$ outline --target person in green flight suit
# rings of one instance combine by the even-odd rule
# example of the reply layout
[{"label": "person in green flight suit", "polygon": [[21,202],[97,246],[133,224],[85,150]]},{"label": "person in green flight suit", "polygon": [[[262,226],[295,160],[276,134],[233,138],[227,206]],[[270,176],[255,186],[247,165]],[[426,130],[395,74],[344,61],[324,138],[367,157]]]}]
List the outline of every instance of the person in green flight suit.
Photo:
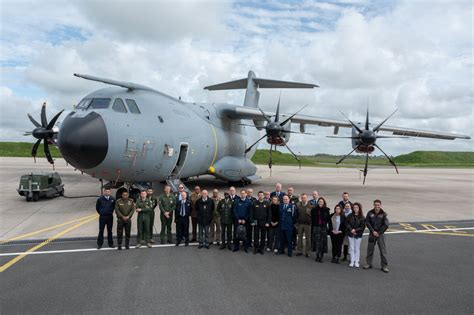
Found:
[{"label": "person in green flight suit", "polygon": [[150,224],[149,228],[150,238],[150,243],[155,243],[155,241],[153,239],[153,235],[155,216],[155,208],[156,208],[158,204],[158,200],[154,195],[154,191],[151,187],[147,189],[147,198],[151,201],[153,205],[152,210],[150,213]]},{"label": "person in green flight suit", "polygon": [[171,228],[173,220],[173,213],[176,207],[176,198],[171,192],[171,188],[168,184],[164,188],[164,193],[159,197],[158,202],[160,211],[161,229],[160,236],[161,244],[165,244],[165,235],[167,238],[167,243],[170,244],[172,243],[172,235]]},{"label": "person in green flight suit", "polygon": [[122,250],[122,243],[123,233],[125,229],[125,247],[128,251],[131,231],[131,219],[135,211],[135,203],[133,199],[129,198],[129,192],[125,190],[122,193],[121,198],[116,201],[115,206],[115,211],[117,218],[117,234],[118,250]]},{"label": "person in green flight suit", "polygon": [[136,248],[140,248],[142,245],[146,245],[149,248],[153,247],[150,242],[150,215],[154,208],[153,201],[149,198],[147,198],[147,191],[141,191],[136,203],[136,211],[138,214],[137,222],[138,236]]}]

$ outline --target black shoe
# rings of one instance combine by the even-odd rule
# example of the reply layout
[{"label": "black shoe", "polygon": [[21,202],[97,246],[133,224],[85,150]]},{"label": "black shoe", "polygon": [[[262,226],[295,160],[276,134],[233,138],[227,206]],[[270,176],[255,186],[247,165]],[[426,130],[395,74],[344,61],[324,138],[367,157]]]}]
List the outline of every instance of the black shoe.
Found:
[{"label": "black shoe", "polygon": [[226,246],[225,245],[221,245],[219,248],[219,250],[222,250],[226,248]]},{"label": "black shoe", "polygon": [[248,253],[248,249],[246,247],[244,250],[245,253]]},{"label": "black shoe", "polygon": [[178,242],[174,245],[177,246],[181,245],[180,244],[180,242]]},{"label": "black shoe", "polygon": [[233,249],[232,252],[237,252],[241,249]]},{"label": "black shoe", "polygon": [[97,247],[98,250],[102,248],[101,247],[103,246],[99,245]]},{"label": "black shoe", "polygon": [[108,246],[110,247],[108,248],[114,248],[116,247],[112,244]]},{"label": "black shoe", "polygon": [[120,246],[119,244],[117,249],[119,250],[122,250],[121,244]]},{"label": "black shoe", "polygon": [[276,255],[280,255],[285,254],[281,252],[277,252]]},{"label": "black shoe", "polygon": [[305,257],[308,258],[311,256],[308,254],[306,254]]},{"label": "black shoe", "polygon": [[334,256],[331,261],[331,263],[336,263],[336,259]]},{"label": "black shoe", "polygon": [[200,245],[199,244],[198,249],[202,249],[203,247],[203,245]]},{"label": "black shoe", "polygon": [[316,262],[319,262],[319,258],[320,259],[318,255],[315,259]]},{"label": "black shoe", "polygon": [[292,255],[293,254],[288,254],[288,258],[289,256],[291,259]]},{"label": "black shoe", "polygon": [[216,242],[216,245],[219,245],[217,246],[221,245],[221,242]]},{"label": "black shoe", "polygon": [[206,249],[210,249],[210,246],[208,245],[205,246]]},{"label": "black shoe", "polygon": [[129,250],[130,249],[129,245],[126,245],[125,248],[127,250]]},{"label": "black shoe", "polygon": [[297,253],[296,256],[302,256],[302,253]]},{"label": "black shoe", "polygon": [[343,261],[347,261],[347,256],[346,255],[340,260]]},{"label": "black shoe", "polygon": [[257,251],[254,247],[253,253],[254,255],[257,254]]},{"label": "black shoe", "polygon": [[228,246],[227,247],[228,250],[232,250],[232,248],[230,245]]},{"label": "black shoe", "polygon": [[162,245],[166,243],[165,242],[164,240],[160,240],[162,241],[160,242]]},{"label": "black shoe", "polygon": [[189,242],[185,242],[185,246],[189,246]]},{"label": "black shoe", "polygon": [[336,258],[335,262],[336,264],[340,264],[339,258]]},{"label": "black shoe", "polygon": [[167,242],[168,244],[172,244],[172,240],[168,240]]}]

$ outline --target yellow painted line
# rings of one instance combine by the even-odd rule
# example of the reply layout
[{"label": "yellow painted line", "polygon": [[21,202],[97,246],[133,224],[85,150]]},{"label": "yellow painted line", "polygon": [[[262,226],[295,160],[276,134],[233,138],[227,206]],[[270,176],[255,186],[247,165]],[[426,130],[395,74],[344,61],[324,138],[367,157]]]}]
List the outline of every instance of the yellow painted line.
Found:
[{"label": "yellow painted line", "polygon": [[218,148],[218,141],[216,131],[214,126],[212,125],[210,125],[214,138],[215,142],[215,147],[213,159],[210,165],[209,170],[211,170],[211,168],[213,173],[213,167],[213,166],[217,156]]},{"label": "yellow painted line", "polygon": [[4,272],[6,270],[13,265],[25,257],[30,253],[35,251],[48,244],[52,241],[73,230],[85,224],[97,219],[98,215],[94,215],[94,217],[90,218],[64,230],[48,239],[37,245],[29,249],[25,252],[18,256],[17,256],[6,263],[0,267],[0,273]]},{"label": "yellow painted line", "polygon": [[420,229],[420,233],[425,234],[442,235],[459,236],[469,236],[474,237],[474,234],[466,234],[451,232],[445,232],[427,231],[421,231]]},{"label": "yellow painted line", "polygon": [[88,219],[89,218],[95,217],[98,215],[96,214],[92,214],[94,215],[90,215],[80,218],[70,221],[55,225],[50,227],[35,231],[27,233],[27,234],[20,235],[6,240],[0,241],[0,245],[8,242],[16,240],[21,239],[38,234],[44,232],[52,230],[69,224]]}]

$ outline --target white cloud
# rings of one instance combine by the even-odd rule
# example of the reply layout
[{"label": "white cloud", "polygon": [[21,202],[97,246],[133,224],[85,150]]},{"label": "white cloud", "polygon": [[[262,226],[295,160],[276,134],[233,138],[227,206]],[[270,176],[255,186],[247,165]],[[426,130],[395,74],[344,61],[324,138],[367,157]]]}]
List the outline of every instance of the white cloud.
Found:
[{"label": "white cloud", "polygon": [[[396,3],[389,9],[371,8],[372,3],[325,3],[309,1],[298,3],[273,3],[271,10],[263,5],[253,8],[244,3],[235,4],[224,1],[194,2],[114,1],[114,5],[104,1],[50,2],[43,7],[33,3],[6,1],[2,15],[2,37],[6,39],[0,54],[3,65],[1,69],[3,91],[1,103],[2,110],[8,103],[39,112],[38,99],[47,99],[53,111],[72,105],[84,95],[103,85],[72,77],[74,71],[145,84],[177,97],[192,101],[226,102],[241,104],[245,91],[206,92],[202,86],[247,76],[249,68],[264,78],[313,82],[322,86],[315,91],[285,90],[282,95],[283,112],[293,112],[306,103],[310,105],[303,113],[330,118],[343,119],[338,111],[342,110],[356,120],[363,120],[368,98],[373,122],[381,121],[398,106],[400,111],[389,121],[390,125],[463,133],[473,135],[473,100],[472,22],[470,1],[424,3],[411,1]],[[309,127],[317,136],[293,136],[289,144],[295,151],[307,153],[323,152],[344,153],[350,150],[349,141],[326,139],[333,129]],[[410,139],[383,141],[383,149],[394,154],[420,149],[472,150],[470,141],[443,141]],[[8,114],[2,121],[2,138],[16,140],[15,133],[30,126]],[[51,34],[64,25],[78,28],[84,37],[51,42]],[[275,108],[280,91],[261,90],[261,106],[268,110]],[[22,77],[26,85],[34,85],[43,91],[43,97],[32,96],[19,87],[18,77]],[[72,18],[64,18],[62,10],[69,13]]]}]

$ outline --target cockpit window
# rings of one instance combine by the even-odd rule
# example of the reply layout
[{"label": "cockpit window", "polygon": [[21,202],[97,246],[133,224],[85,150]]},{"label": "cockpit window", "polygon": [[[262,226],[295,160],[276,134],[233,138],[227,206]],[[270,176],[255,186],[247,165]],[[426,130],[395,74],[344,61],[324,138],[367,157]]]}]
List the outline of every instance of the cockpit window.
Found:
[{"label": "cockpit window", "polygon": [[84,98],[84,100],[83,98],[75,108],[78,109],[87,109],[87,108],[89,105],[92,99],[90,98]]},{"label": "cockpit window", "polygon": [[135,114],[139,114],[141,113],[135,101],[130,99],[126,99],[126,102],[128,106],[130,112]]},{"label": "cockpit window", "polygon": [[88,108],[95,109],[104,109],[109,107],[111,100],[110,98],[93,98]]},{"label": "cockpit window", "polygon": [[122,99],[118,98],[117,99],[116,98],[112,107],[113,110],[118,112],[127,113],[127,110],[124,103]]}]

